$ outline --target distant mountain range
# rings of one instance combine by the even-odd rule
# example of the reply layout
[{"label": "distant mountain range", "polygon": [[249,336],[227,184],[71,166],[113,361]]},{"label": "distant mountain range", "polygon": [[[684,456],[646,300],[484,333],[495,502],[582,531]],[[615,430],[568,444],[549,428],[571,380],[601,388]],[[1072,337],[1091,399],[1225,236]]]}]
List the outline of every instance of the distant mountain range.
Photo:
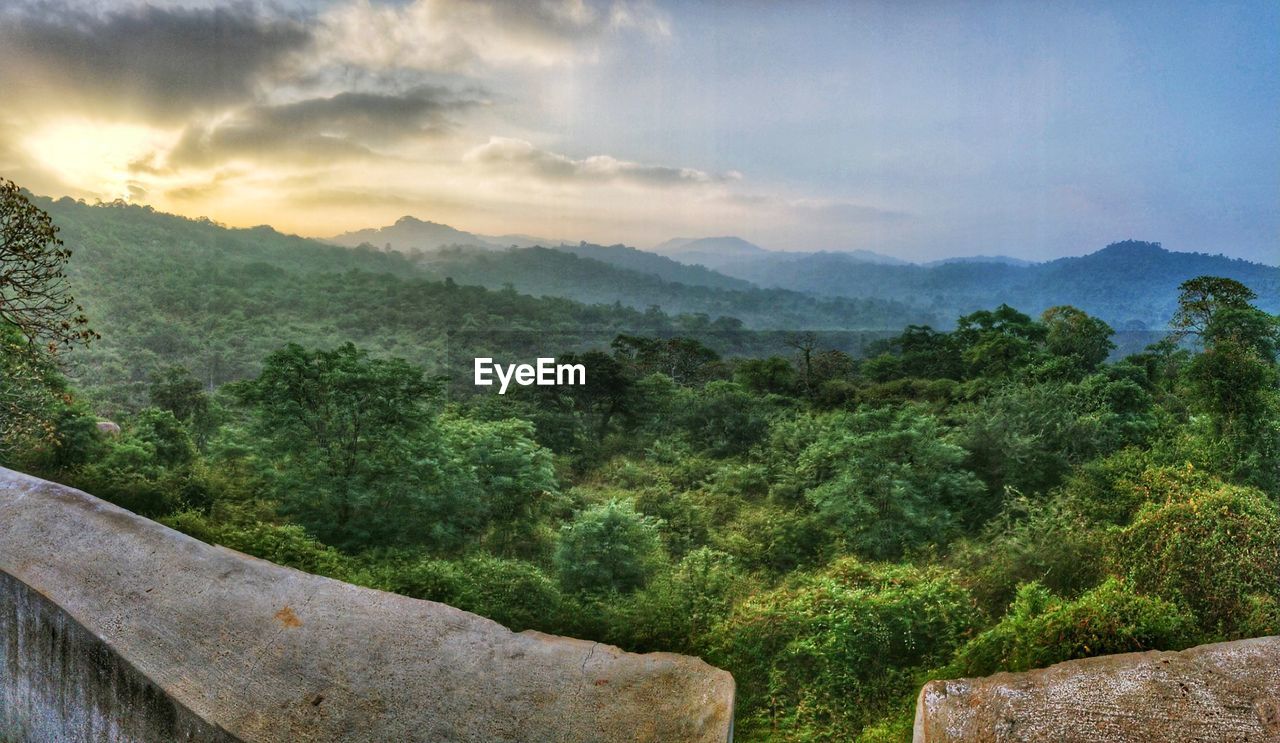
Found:
[{"label": "distant mountain range", "polygon": [[1033,264],[1004,260],[961,259],[926,265],[876,265],[845,254],[821,253],[762,263],[743,263],[720,269],[757,285],[831,296],[890,299],[917,305],[948,318],[1003,302],[1030,313],[1038,313],[1053,305],[1070,304],[1103,318],[1118,329],[1162,328],[1176,308],[1178,284],[1197,275],[1212,275],[1233,278],[1251,287],[1259,295],[1259,306],[1273,313],[1280,311],[1280,268],[1214,255],[1172,252],[1155,243],[1130,240],[1113,244],[1092,254]]},{"label": "distant mountain range", "polygon": [[690,256],[717,256],[727,258],[759,256],[771,252],[741,238],[732,236],[722,237],[686,238],[673,238],[654,247],[653,252],[665,255],[685,257]]},{"label": "distant mountain range", "polygon": [[348,247],[357,247],[363,245],[409,253],[436,250],[441,248],[463,246],[492,250],[519,247],[547,246],[559,242],[521,234],[512,234],[497,236],[483,236],[460,230],[444,224],[421,220],[411,216],[403,216],[392,225],[386,227],[365,229],[344,233],[325,240],[332,244]]},{"label": "distant mountain range", "polygon": [[1030,261],[1002,255],[989,256],[983,255],[976,256],[952,257],[932,261],[921,264],[927,267],[956,263],[993,263],[1017,266],[1027,266],[1034,265],[1036,261]]},{"label": "distant mountain range", "polygon": [[[726,236],[701,238],[674,238],[657,245],[652,251],[669,256],[682,263],[701,265],[732,275],[739,275],[735,272],[752,272],[767,271],[770,265],[816,254],[811,252],[771,251],[738,237]],[[891,265],[908,265],[907,261],[866,250],[852,250],[833,253],[861,262]]]},{"label": "distant mountain range", "polygon": [[[598,341],[618,333],[693,333],[729,353],[734,349],[783,349],[792,330],[818,331],[828,345],[859,353],[866,340],[914,323],[949,328],[959,315],[1005,303],[1034,316],[1053,305],[1071,304],[1103,319],[1122,333],[1115,340],[1127,352],[1158,338],[1175,310],[1179,283],[1200,274],[1235,278],[1255,290],[1261,309],[1280,314],[1280,268],[1213,255],[1171,252],[1154,243],[1125,241],[1084,256],[1025,266],[1010,262],[953,261],[931,266],[874,263],[841,253],[792,254],[763,252],[754,259],[777,260],[754,281],[634,248],[589,244],[515,248],[476,244],[475,235],[417,220],[358,235],[355,249],[280,233],[267,226],[238,230],[129,205],[88,205],[74,200],[37,198],[36,204],[50,213],[75,256],[67,275],[104,340],[75,354],[77,380],[88,389],[123,391],[133,405],[146,405],[145,388],[134,382],[166,364],[182,363],[211,384],[255,374],[258,360],[288,341],[331,346],[349,340],[428,365],[448,360],[452,331],[477,332],[499,349],[521,332],[533,337],[552,332]],[[388,251],[365,238],[374,234],[415,241],[426,248]],[[764,333],[738,333],[733,318]],[[466,242],[458,248],[438,248],[444,240]]]},{"label": "distant mountain range", "polygon": [[418,255],[418,265],[433,278],[494,289],[510,286],[522,294],[565,298],[589,304],[617,304],[638,309],[657,307],[672,314],[701,314],[712,320],[721,317],[735,317],[751,329],[877,330],[909,323],[936,323],[946,321],[894,300],[824,297],[782,289],[765,289],[722,275],[701,266],[688,266],[631,248],[583,244],[576,247],[511,249],[496,251],[447,248]]},{"label": "distant mountain range", "polygon": [[[960,315],[1004,302],[1034,315],[1053,305],[1072,304],[1102,318],[1119,330],[1162,329],[1176,308],[1177,286],[1188,278],[1207,274],[1239,279],[1259,294],[1261,308],[1280,313],[1280,268],[1214,255],[1170,252],[1157,243],[1128,240],[1087,255],[1036,263],[1004,255],[954,257],[918,265],[866,250],[810,252],[771,251],[736,236],[673,238],[647,251],[623,245],[571,244],[519,235],[486,237],[406,216],[391,226],[347,233],[329,241],[352,247],[365,244],[419,255],[419,263],[429,272],[459,281],[493,287],[510,284],[521,292],[562,297],[587,302],[617,302],[634,307],[657,305],[668,311],[736,315],[753,327],[781,327],[762,304],[760,290],[783,290],[773,298],[787,307],[786,323],[804,323],[802,295],[888,303],[909,310],[909,315],[946,325]],[[825,306],[808,321],[819,327],[868,327],[862,317],[840,324]],[[884,318],[885,306],[862,307],[870,317]],[[555,255],[569,254],[581,260],[567,261]],[[530,252],[532,245],[548,249]]]},{"label": "distant mountain range", "polygon": [[474,234],[456,229],[450,226],[406,216],[399,219],[392,225],[380,228],[372,228],[349,232],[331,238],[326,242],[347,247],[356,247],[364,245],[395,250],[408,253],[433,250],[449,246],[466,246],[497,250],[501,245]]}]

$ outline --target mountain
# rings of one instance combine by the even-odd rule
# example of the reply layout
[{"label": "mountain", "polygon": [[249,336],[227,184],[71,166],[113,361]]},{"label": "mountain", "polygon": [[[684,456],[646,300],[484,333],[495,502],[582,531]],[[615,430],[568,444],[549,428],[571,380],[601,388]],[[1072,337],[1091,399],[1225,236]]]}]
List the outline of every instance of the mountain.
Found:
[{"label": "mountain", "polygon": [[389,227],[367,229],[345,233],[328,240],[332,244],[348,247],[369,246],[389,249],[412,254],[421,254],[462,247],[488,250],[525,249],[535,247],[543,247],[597,260],[621,268],[655,276],[663,280],[691,285],[731,289],[750,289],[750,282],[721,274],[700,265],[683,263],[664,256],[619,244],[608,246],[580,242],[576,245],[522,234],[509,234],[497,236],[483,236],[458,230],[450,226],[405,216]]},{"label": "mountain", "polygon": [[1199,275],[1223,276],[1241,281],[1259,294],[1258,306],[1272,313],[1280,312],[1280,268],[1210,254],[1170,252],[1159,244],[1132,240],[1112,244],[1090,255],[1024,265],[1013,262],[950,261],[926,265],[890,265],[865,263],[840,253],[807,254],[787,261],[743,262],[718,268],[723,272],[759,285],[830,296],[885,299],[922,306],[936,315],[951,318],[1003,302],[1034,315],[1054,305],[1071,304],[1100,317],[1119,330],[1163,329],[1176,308],[1179,283]]},{"label": "mountain", "polygon": [[847,251],[823,251],[846,257],[860,262],[887,265],[909,265],[909,262],[898,258],[862,249],[856,249]]},{"label": "mountain", "polygon": [[720,273],[755,282],[757,277],[770,275],[772,266],[790,262],[812,255],[837,255],[843,261],[892,265],[907,265],[906,261],[866,250],[834,251],[821,253],[790,251],[770,251],[736,236],[703,238],[674,238],[655,247],[654,252],[668,256],[682,263],[708,267]]},{"label": "mountain", "polygon": [[[589,250],[580,255],[565,249],[533,248],[481,252],[462,249],[444,249],[417,256],[418,265],[430,276],[464,285],[477,285],[494,289],[509,287],[521,293],[537,296],[560,297],[587,304],[612,304],[639,309],[657,307],[668,313],[705,315],[707,319],[732,316],[753,329],[881,330],[897,328],[909,323],[935,322],[939,319],[903,303],[889,300],[821,297],[780,289],[759,289],[744,283],[735,289],[668,281],[652,273],[620,267],[590,256]],[[607,254],[616,259],[624,251],[615,251]]]},{"label": "mountain", "polygon": [[[401,356],[437,375],[466,365],[471,357],[519,358],[605,347],[619,333],[659,335],[693,334],[722,353],[786,354],[788,332],[744,333],[736,317],[756,328],[827,330],[830,344],[856,354],[866,333],[843,333],[843,329],[893,329],[912,322],[937,322],[931,315],[892,301],[816,297],[792,291],[689,285],[557,249],[440,249],[410,254],[366,246],[349,248],[281,233],[267,226],[239,230],[127,204],[88,205],[71,199],[33,198],[35,204],[49,213],[74,257],[66,270],[72,289],[103,338],[67,357],[67,373],[105,416],[147,406],[149,376],[174,364],[186,367],[209,388],[258,373],[262,359],[288,342],[327,349],[351,341],[376,354]],[[582,251],[720,282],[736,281],[620,246],[578,246]]]},{"label": "mountain", "polygon": [[[367,247],[346,248],[280,233],[268,226],[237,230],[128,205],[87,205],[73,200],[36,198],[36,204],[50,213],[74,256],[67,270],[72,287],[103,339],[69,356],[69,372],[86,393],[137,407],[145,406],[148,375],[171,364],[185,365],[209,386],[252,375],[265,355],[291,341],[327,348],[351,340],[378,353],[400,355],[433,370],[462,358],[472,349],[455,332],[478,332],[489,356],[520,349],[576,349],[586,342],[606,345],[615,333],[696,333],[709,341],[736,318],[755,330],[894,331],[910,323],[947,327],[959,315],[1005,303],[1034,316],[1052,305],[1071,304],[1107,321],[1123,335],[1116,340],[1127,349],[1159,334],[1176,308],[1179,283],[1203,274],[1237,279],[1257,292],[1259,308],[1280,313],[1280,268],[1214,255],[1172,252],[1157,244],[1125,240],[1088,255],[1026,266],[965,261],[932,266],[876,264],[838,253],[805,254],[771,266],[758,288],[624,246],[499,249],[439,249],[410,254]],[[714,285],[677,281],[672,277],[691,277]],[[841,343],[857,352],[850,332]]]},{"label": "mountain", "polygon": [[749,289],[754,287],[750,282],[722,274],[700,265],[689,265],[661,255],[622,245],[605,246],[581,242],[577,246],[561,245],[553,249],[602,262],[621,268],[655,276],[666,281],[698,286],[732,289]]},{"label": "mountain", "polygon": [[655,247],[654,252],[667,255],[682,256],[693,254],[729,257],[738,257],[752,255],[760,255],[770,252],[739,237],[725,236],[723,237],[686,238],[673,238]]},{"label": "mountain", "polygon": [[480,236],[485,242],[506,248],[513,247],[525,248],[538,246],[553,247],[562,244],[562,240],[544,238],[523,234],[507,234],[495,236]]},{"label": "mountain", "polygon": [[1036,262],[1003,255],[988,256],[984,255],[952,257],[928,262],[921,264],[927,267],[958,263],[999,264],[1017,266],[1030,266]]},{"label": "mountain", "polygon": [[388,227],[365,229],[346,233],[330,238],[327,242],[346,247],[355,247],[366,244],[379,248],[387,247],[403,252],[418,252],[438,249],[442,247],[462,245],[487,249],[495,249],[508,246],[512,243],[497,242],[442,224],[404,216]]}]

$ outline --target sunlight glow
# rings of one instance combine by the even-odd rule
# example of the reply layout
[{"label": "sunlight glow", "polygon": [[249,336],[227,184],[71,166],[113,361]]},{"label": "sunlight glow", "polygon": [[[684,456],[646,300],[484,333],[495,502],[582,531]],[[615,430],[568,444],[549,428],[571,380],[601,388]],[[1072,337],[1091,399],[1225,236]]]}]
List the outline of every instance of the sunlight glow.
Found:
[{"label": "sunlight glow", "polygon": [[49,124],[21,143],[29,156],[66,183],[85,190],[103,200],[130,199],[132,186],[136,181],[134,169],[154,154],[172,145],[175,137],[172,133],[139,124],[107,123],[85,119],[66,119]]}]

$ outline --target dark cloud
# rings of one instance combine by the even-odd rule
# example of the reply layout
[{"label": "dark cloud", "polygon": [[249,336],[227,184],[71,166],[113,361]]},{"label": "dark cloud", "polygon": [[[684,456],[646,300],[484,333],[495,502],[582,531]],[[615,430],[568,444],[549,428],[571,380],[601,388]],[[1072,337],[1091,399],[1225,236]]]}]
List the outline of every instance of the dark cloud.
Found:
[{"label": "dark cloud", "polygon": [[358,93],[352,92],[272,106],[252,106],[217,124],[190,126],[169,156],[169,166],[207,165],[234,157],[251,157],[257,159],[319,161],[375,155],[374,147],[412,137],[439,135],[451,127],[450,115],[482,103],[478,97],[444,88],[420,87],[403,94]]},{"label": "dark cloud", "polygon": [[98,107],[168,118],[246,100],[268,74],[280,67],[289,55],[304,48],[311,42],[311,33],[298,21],[264,15],[246,5],[214,8],[161,8],[148,5],[95,12],[54,2],[21,3],[0,11],[0,48],[5,50],[5,63],[0,66],[0,85],[47,103],[61,104],[66,96],[89,100]]},{"label": "dark cloud", "polygon": [[449,115],[481,103],[481,99],[440,87],[428,86],[417,88],[405,94],[390,94],[346,92],[328,98],[315,98],[278,106],[257,108],[250,115],[260,127],[334,134],[345,138],[375,141],[393,141],[406,136],[443,133],[450,125]]}]

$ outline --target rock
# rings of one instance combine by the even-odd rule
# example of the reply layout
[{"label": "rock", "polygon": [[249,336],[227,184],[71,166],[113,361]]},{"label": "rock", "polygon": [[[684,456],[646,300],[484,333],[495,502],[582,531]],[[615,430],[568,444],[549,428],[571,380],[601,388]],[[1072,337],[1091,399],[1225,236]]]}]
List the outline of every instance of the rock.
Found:
[{"label": "rock", "polygon": [[105,420],[101,420],[96,423],[97,430],[102,434],[112,436],[118,435],[121,433],[121,429],[119,425],[111,421]]},{"label": "rock", "polygon": [[924,685],[917,702],[914,743],[1047,742],[1147,743],[1164,741],[1245,742],[1280,741],[1280,636],[1204,645],[1179,652],[1153,652],[1112,655],[1072,661],[1022,673],[1003,673],[984,678],[935,681]]},{"label": "rock", "polygon": [[514,633],[492,621],[445,605],[362,588],[285,568],[223,548],[210,546],[78,491],[0,468],[0,741],[204,742],[409,741],[630,741],[722,743],[732,734],[733,677],[694,658],[662,653],[637,655],[602,644],[529,632]]}]

